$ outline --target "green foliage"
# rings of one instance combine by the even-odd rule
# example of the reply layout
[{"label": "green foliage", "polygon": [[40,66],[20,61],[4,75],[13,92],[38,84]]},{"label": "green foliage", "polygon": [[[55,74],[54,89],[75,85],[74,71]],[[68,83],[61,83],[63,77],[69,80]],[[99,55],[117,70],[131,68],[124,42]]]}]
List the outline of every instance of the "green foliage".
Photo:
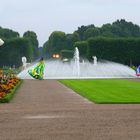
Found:
[{"label": "green foliage", "polygon": [[140,51],[140,38],[106,38],[100,37],[98,38],[90,38],[88,41],[89,46],[88,53],[88,57],[89,59],[96,55],[99,59],[104,59],[112,61],[118,62],[129,65],[139,65]]},{"label": "green foliage", "polygon": [[71,58],[69,59],[73,58],[74,52],[70,50],[61,50],[61,54],[60,52],[61,56],[61,59],[67,58]]},{"label": "green foliage", "polygon": [[38,47],[39,45],[36,33],[32,31],[28,31],[24,33],[23,36],[25,38],[29,39],[29,40],[31,43],[33,50],[33,60],[37,59],[39,56],[39,52]]},{"label": "green foliage", "polygon": [[75,32],[72,34],[67,34],[66,37],[66,41],[67,49],[71,49],[70,50],[74,49],[73,46],[74,48],[74,44],[75,42],[80,40],[79,34]]},{"label": "green foliage", "polygon": [[136,71],[137,69],[137,67],[133,65],[132,64],[131,68]]},{"label": "green foliage", "polygon": [[22,65],[21,59],[23,56],[27,57],[28,62],[30,62],[35,59],[38,58],[38,51],[39,53],[38,46],[38,42],[36,33],[32,32],[33,31],[28,31],[24,33],[23,38],[21,38],[19,37],[19,33],[11,30],[9,29],[0,28],[0,39],[1,37],[4,41],[5,42],[3,46],[1,47],[0,48],[0,67],[7,66],[9,67],[14,66],[18,67]]},{"label": "green foliage", "polygon": [[128,22],[123,19],[119,20],[118,20],[114,22],[111,24],[105,24],[101,27],[100,31],[101,29],[101,34],[100,34],[101,36],[114,37],[139,37],[140,35],[140,28],[139,26],[132,23],[133,22]]},{"label": "green foliage", "polygon": [[84,38],[84,34],[87,30],[87,29],[91,28],[95,28],[95,27],[92,23],[92,25],[85,26],[83,25],[80,27],[77,28],[79,29],[75,32],[79,34],[80,40],[84,40],[85,36]]},{"label": "green foliage", "polygon": [[79,34],[75,32],[72,34],[65,34],[64,32],[56,31],[54,32],[50,35],[50,36],[48,41],[44,43],[43,48],[43,53],[44,57],[49,58],[51,58],[53,54],[58,53],[59,55],[61,51],[64,50],[73,50],[74,48],[74,44],[75,42],[80,40],[79,35]]},{"label": "green foliage", "polygon": [[47,58],[51,57],[53,53],[60,53],[62,49],[63,50],[69,50],[73,51],[75,47],[78,47],[80,52],[80,56],[85,58],[92,59],[93,55],[98,57],[100,59],[104,59],[121,63],[129,65],[139,65],[140,61],[139,62],[140,54],[140,49],[139,45],[140,41],[140,28],[139,26],[132,23],[133,22],[128,22],[123,19],[115,21],[111,24],[108,23],[103,25],[102,27],[95,27],[92,23],[91,25],[78,27],[78,30],[71,34],[65,34],[64,32],[56,31],[51,34],[48,41],[43,45],[43,53]]},{"label": "green foliage", "polygon": [[38,53],[40,57],[43,57],[44,53],[43,55],[43,47],[39,47],[38,50],[39,52]]},{"label": "green foliage", "polygon": [[56,31],[52,33],[49,38],[49,48],[51,48],[52,53],[51,51],[52,55],[54,53],[59,53],[60,51],[61,50],[65,48],[66,44],[66,36],[64,32]]},{"label": "green foliage", "polygon": [[67,49],[66,40],[66,36],[64,32],[56,31],[54,32],[53,32],[50,36],[48,41],[43,45],[44,49],[44,54],[48,57],[50,57],[54,54],[58,53],[59,54],[61,50],[66,49]]},{"label": "green foliage", "polygon": [[108,37],[139,37],[140,35],[140,28],[139,26],[132,23],[133,22],[128,22],[123,19],[115,21],[111,24],[108,23],[103,25],[101,28],[97,27],[96,27],[93,25],[83,26],[79,27],[77,31],[76,31],[79,35],[81,40],[83,40],[87,39],[91,37],[103,36]]},{"label": "green foliage", "polygon": [[100,30],[97,28],[88,28],[84,33],[84,39],[87,39],[91,37],[96,37],[100,35]]},{"label": "green foliage", "polygon": [[88,42],[86,41],[77,41],[79,42],[75,42],[74,47],[77,47],[79,50],[80,57],[84,58],[84,56],[85,58],[88,53],[87,50],[88,52]]},{"label": "green foliage", "polygon": [[43,48],[43,57],[48,59],[52,56],[51,52],[51,48],[49,46],[49,41],[48,41],[44,43]]},{"label": "green foliage", "polygon": [[15,66],[17,67],[22,65],[21,59],[23,56],[27,57],[28,62],[32,62],[31,61],[33,57],[33,53],[32,46],[29,40],[30,39],[22,38],[15,38],[13,39],[7,40],[7,41],[4,45],[4,46],[0,48],[0,65],[1,67],[6,65],[7,66]]},{"label": "green foliage", "polygon": [[71,88],[79,94],[84,97],[96,103],[114,104],[116,103],[121,104],[136,103],[140,103],[140,84],[139,82],[124,80],[61,80],[62,83]]},{"label": "green foliage", "polygon": [[4,39],[3,40],[15,38],[19,37],[19,33],[9,29],[1,28],[0,29],[0,38]]},{"label": "green foliage", "polygon": [[123,19],[119,20],[118,20],[112,24],[112,32],[118,36],[121,37],[128,37],[132,36],[135,37],[139,37],[140,35],[140,27],[139,26],[132,23],[133,22],[128,22]]}]

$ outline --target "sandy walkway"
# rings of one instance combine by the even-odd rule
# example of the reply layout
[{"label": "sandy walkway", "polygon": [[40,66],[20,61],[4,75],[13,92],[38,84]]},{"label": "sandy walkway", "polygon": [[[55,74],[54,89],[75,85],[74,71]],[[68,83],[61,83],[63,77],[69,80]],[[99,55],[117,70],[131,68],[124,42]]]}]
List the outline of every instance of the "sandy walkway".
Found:
[{"label": "sandy walkway", "polygon": [[25,80],[22,87],[18,91],[16,95],[10,104],[0,104],[0,140],[140,140],[140,132],[139,134],[140,126],[140,105],[97,105],[90,102],[85,99],[72,91],[58,82],[54,80],[45,80],[41,81],[33,80]]}]

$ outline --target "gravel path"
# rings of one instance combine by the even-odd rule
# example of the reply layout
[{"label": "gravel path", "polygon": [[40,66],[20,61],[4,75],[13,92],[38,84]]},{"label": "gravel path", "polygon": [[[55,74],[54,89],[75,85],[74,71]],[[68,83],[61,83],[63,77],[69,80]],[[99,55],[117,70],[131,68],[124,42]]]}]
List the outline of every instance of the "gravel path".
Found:
[{"label": "gravel path", "polygon": [[41,81],[33,80],[25,80],[21,88],[17,92],[13,100],[8,104],[0,104],[0,140],[140,140],[140,132],[139,134],[140,126],[140,105],[98,105],[90,102],[85,99],[63,85],[57,81],[53,80],[45,80]]}]

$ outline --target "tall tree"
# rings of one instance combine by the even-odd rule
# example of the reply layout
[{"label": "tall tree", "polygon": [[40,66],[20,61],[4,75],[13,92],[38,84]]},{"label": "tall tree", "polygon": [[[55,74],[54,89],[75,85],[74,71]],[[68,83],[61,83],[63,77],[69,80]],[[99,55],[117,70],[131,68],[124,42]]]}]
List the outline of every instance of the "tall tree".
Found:
[{"label": "tall tree", "polygon": [[4,45],[4,46],[0,48],[0,66],[11,66],[15,65],[17,67],[22,65],[21,59],[24,55],[26,57],[28,62],[31,62],[33,57],[33,53],[32,46],[29,40],[25,38],[16,38],[8,40],[7,40]]},{"label": "tall tree", "polygon": [[84,33],[88,28],[92,28],[96,27],[92,24],[87,26],[82,25],[81,27],[78,27],[78,30],[76,32],[79,34],[80,40],[84,40]]},{"label": "tall tree", "polygon": [[77,41],[79,42],[75,42],[74,47],[77,47],[79,50],[80,57],[84,58],[88,57],[87,56],[88,51],[87,53],[88,50],[88,42],[86,41]]},{"label": "tall tree", "polygon": [[60,53],[60,51],[66,48],[66,34],[64,32],[58,31],[54,31],[50,36],[48,42],[48,49],[51,54],[56,53]]},{"label": "tall tree", "polygon": [[96,37],[100,35],[100,30],[97,28],[88,28],[84,33],[84,39],[86,40],[91,37]]},{"label": "tall tree", "polygon": [[70,50],[72,50],[74,46],[74,43],[80,40],[79,34],[76,32],[72,33],[74,34],[67,34],[66,37],[66,43],[68,47],[67,49]]},{"label": "tall tree", "polygon": [[34,60],[38,58],[39,54],[39,47],[38,49],[39,45],[36,33],[32,31],[28,31],[24,33],[23,36],[24,38],[28,38],[32,45],[33,49]]},{"label": "tall tree", "polygon": [[0,27],[0,38],[4,39],[3,40],[15,38],[19,37],[19,33],[15,31],[5,28]]}]

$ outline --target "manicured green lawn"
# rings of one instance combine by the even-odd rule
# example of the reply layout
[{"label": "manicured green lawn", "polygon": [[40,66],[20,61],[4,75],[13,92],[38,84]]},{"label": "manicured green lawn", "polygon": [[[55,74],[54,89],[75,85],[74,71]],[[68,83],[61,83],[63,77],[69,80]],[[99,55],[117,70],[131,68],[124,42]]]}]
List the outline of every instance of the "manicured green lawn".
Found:
[{"label": "manicured green lawn", "polygon": [[113,79],[115,80],[61,80],[60,82],[64,84],[75,91],[82,96],[96,103],[109,103],[111,104],[116,103],[120,104],[125,103],[140,103],[140,82],[126,80],[122,80],[118,79],[119,80]]}]

